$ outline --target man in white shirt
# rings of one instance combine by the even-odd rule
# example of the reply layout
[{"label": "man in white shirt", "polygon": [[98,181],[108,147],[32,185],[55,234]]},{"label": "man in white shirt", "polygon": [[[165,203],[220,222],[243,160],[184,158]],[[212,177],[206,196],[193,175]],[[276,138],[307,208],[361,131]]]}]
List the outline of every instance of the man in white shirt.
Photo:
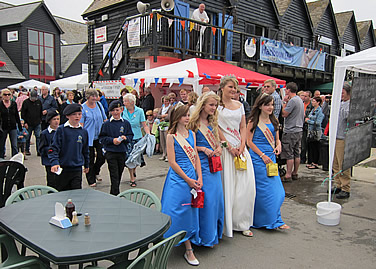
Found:
[{"label": "man in white shirt", "polygon": [[[199,25],[197,23],[190,33],[190,49],[195,51],[199,51],[200,49],[199,43],[200,35],[200,30],[202,30],[202,34],[203,36],[205,28],[203,28]],[[191,19],[194,20],[206,23],[209,23],[209,18],[205,10],[205,4],[201,3],[199,6],[199,8],[195,9],[192,15]],[[203,38],[202,36],[201,42],[203,41],[202,38]]]}]

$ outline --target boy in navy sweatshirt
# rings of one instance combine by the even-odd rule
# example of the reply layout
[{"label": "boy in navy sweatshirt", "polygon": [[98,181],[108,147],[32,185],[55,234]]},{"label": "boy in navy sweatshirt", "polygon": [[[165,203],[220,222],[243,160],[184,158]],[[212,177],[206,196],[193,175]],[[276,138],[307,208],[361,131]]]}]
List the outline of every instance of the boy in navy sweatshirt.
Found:
[{"label": "boy in navy sweatshirt", "polygon": [[107,161],[110,174],[111,187],[110,194],[117,195],[121,192],[119,187],[125,165],[125,163],[128,153],[129,155],[128,143],[132,141],[133,137],[133,133],[129,122],[121,117],[122,110],[122,105],[120,101],[117,100],[110,103],[109,110],[112,116],[109,121],[104,122],[102,126],[101,131],[99,135],[99,140],[103,147],[105,151],[105,158]]},{"label": "boy in navy sweatshirt", "polygon": [[52,144],[49,150],[48,155],[51,165],[51,172],[59,174],[60,171],[61,173],[57,178],[57,190],[60,191],[76,189],[82,189],[82,166],[84,166],[84,173],[89,172],[89,157],[88,134],[86,130],[81,127],[80,122],[82,115],[82,108],[80,104],[75,103],[69,105],[64,109],[63,113],[69,119],[66,123],[58,127],[53,138]]},{"label": "boy in navy sweatshirt", "polygon": [[52,140],[55,134],[60,122],[60,113],[56,110],[47,112],[46,121],[49,125],[47,129],[43,130],[40,136],[39,151],[41,158],[42,165],[46,166],[45,167],[46,173],[47,186],[57,189],[57,184],[56,180],[57,176],[55,173],[51,172],[51,163],[48,157],[48,152],[50,147],[52,143]]}]

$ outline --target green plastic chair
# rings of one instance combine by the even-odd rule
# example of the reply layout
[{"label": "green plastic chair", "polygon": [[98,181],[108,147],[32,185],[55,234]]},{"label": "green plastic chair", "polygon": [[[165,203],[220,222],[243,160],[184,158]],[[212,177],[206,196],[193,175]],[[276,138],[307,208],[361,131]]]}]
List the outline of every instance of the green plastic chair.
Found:
[{"label": "green plastic chair", "polygon": [[153,208],[153,205],[156,210],[161,211],[161,203],[158,197],[152,192],[148,190],[144,189],[140,189],[134,188],[135,189],[131,189],[124,191],[116,196],[121,197],[142,205],[149,208]]},{"label": "green plastic chair", "polygon": [[35,186],[30,186],[22,188],[23,189],[18,190],[11,195],[9,197],[7,200],[5,205],[7,206],[14,203],[19,202],[23,200],[26,200],[41,196],[47,194],[59,192],[57,190],[53,188],[48,186],[38,185],[33,185]]},{"label": "green plastic chair", "polygon": [[[181,231],[168,238],[163,240],[155,245],[144,252],[131,263],[128,261],[113,265],[108,268],[113,269],[147,269],[163,269],[167,268],[167,264],[172,248],[180,242],[184,237],[186,233],[185,231]],[[84,269],[105,269],[100,267],[88,266]]]},{"label": "green plastic chair", "polygon": [[0,265],[0,268],[25,268],[23,269],[32,268],[49,268],[47,265],[42,262],[39,258],[30,256],[29,257],[21,256],[18,252],[15,242],[11,237],[5,234],[0,234],[0,244],[2,252],[2,253],[6,252],[7,256]]}]

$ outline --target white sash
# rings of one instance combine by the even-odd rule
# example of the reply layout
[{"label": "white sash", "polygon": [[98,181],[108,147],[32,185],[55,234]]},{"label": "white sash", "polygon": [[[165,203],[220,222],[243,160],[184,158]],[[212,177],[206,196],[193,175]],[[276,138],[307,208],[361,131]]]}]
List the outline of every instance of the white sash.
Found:
[{"label": "white sash", "polygon": [[196,158],[197,158],[195,149],[189,144],[189,143],[181,134],[177,133],[174,136],[175,139],[182,148],[190,160],[194,168],[195,170],[196,168]]},{"label": "white sash", "polygon": [[199,129],[204,136],[207,141],[214,151],[218,146],[218,144],[214,135],[212,131],[204,124],[200,124],[200,125]]},{"label": "white sash", "polygon": [[275,140],[273,134],[270,130],[266,125],[266,124],[259,119],[258,125],[257,126],[259,127],[266,138],[274,151],[275,148]]}]

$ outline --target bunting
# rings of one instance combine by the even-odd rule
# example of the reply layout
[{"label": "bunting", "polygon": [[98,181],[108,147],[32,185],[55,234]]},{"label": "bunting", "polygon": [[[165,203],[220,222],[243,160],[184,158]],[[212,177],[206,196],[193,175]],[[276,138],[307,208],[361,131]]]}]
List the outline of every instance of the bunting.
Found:
[{"label": "bunting", "polygon": [[103,71],[100,69],[98,73],[100,76],[104,77]]},{"label": "bunting", "polygon": [[225,29],[222,28],[221,31],[223,37],[225,32]]},{"label": "bunting", "polygon": [[167,80],[167,78],[162,78],[162,83],[161,87],[163,87]]},{"label": "bunting", "polygon": [[154,13],[150,13],[150,18],[153,19]]},{"label": "bunting", "polygon": [[188,70],[186,70],[188,73],[188,77],[190,78],[194,78],[194,73]]},{"label": "bunting", "polygon": [[211,79],[211,78],[208,74],[204,73],[202,74],[206,76],[206,79]]},{"label": "bunting", "polygon": [[159,21],[163,16],[161,14],[157,13],[157,20]]},{"label": "bunting", "polygon": [[127,31],[129,24],[128,20],[127,23],[126,21],[122,28],[124,30],[122,31]]},{"label": "bunting", "polygon": [[211,27],[212,29],[213,35],[217,34],[216,33],[217,28],[213,27]]},{"label": "bunting", "polygon": [[246,86],[246,88],[247,88],[253,84],[250,82],[248,82]]},{"label": "bunting", "polygon": [[157,86],[159,79],[160,78],[154,78],[155,83],[155,87],[157,87]]},{"label": "bunting", "polygon": [[121,81],[123,85],[126,85],[125,80],[125,78],[121,78]]},{"label": "bunting", "polygon": [[140,90],[144,84],[145,80],[145,78],[141,78],[143,79],[140,79]]},{"label": "bunting", "polygon": [[133,88],[135,88],[138,81],[138,78],[135,78],[134,80],[134,84]]},{"label": "bunting", "polygon": [[187,21],[181,20],[180,21],[180,22],[182,26],[183,30],[185,30],[185,22]]},{"label": "bunting", "polygon": [[194,23],[193,22],[189,22],[189,31],[191,32],[194,27]]},{"label": "bunting", "polygon": [[184,78],[178,78],[180,85],[179,83],[179,87],[183,84]]},{"label": "bunting", "polygon": [[168,19],[168,22],[169,28],[173,25],[171,24],[175,21],[172,19]]}]

